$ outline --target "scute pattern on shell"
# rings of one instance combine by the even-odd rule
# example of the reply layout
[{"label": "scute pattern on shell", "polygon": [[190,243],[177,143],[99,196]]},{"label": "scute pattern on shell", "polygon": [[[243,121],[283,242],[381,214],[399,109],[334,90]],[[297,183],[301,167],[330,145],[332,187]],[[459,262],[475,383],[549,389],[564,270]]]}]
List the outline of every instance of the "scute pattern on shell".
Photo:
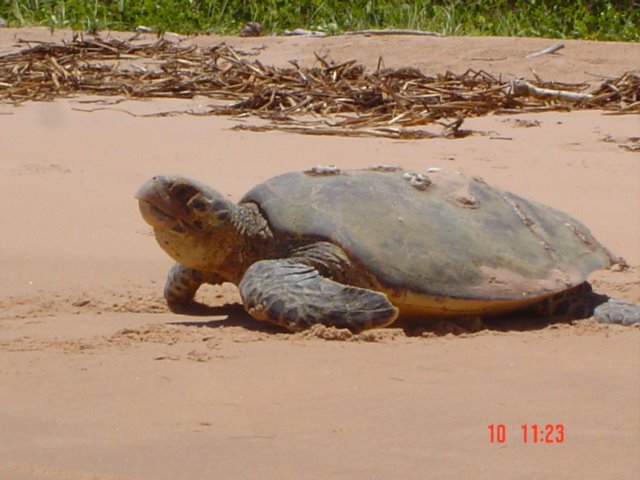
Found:
[{"label": "scute pattern on shell", "polygon": [[[596,241],[586,227],[567,214],[458,174],[440,171],[422,175],[424,188],[416,188],[406,177],[417,178],[414,173],[396,169],[341,171],[339,175],[310,175],[303,173],[289,173],[271,179],[249,191],[241,201],[256,203],[276,235],[329,241],[342,247],[353,261],[367,269],[387,291],[450,298],[513,300],[546,296],[582,283],[591,271],[610,266],[614,257]],[[461,192],[472,203],[460,201]]]}]

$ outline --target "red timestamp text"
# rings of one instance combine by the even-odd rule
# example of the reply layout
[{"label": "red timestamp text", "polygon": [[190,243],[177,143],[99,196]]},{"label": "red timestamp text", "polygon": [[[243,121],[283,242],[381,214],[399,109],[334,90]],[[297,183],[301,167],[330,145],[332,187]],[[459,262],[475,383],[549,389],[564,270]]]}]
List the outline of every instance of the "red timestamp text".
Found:
[{"label": "red timestamp text", "polygon": [[[534,424],[521,424],[518,437],[520,441],[525,444],[561,444],[565,442],[565,428],[564,424],[546,424],[542,425]],[[509,430],[505,424],[492,424],[488,426],[490,443],[504,444],[507,443],[508,431]]]}]

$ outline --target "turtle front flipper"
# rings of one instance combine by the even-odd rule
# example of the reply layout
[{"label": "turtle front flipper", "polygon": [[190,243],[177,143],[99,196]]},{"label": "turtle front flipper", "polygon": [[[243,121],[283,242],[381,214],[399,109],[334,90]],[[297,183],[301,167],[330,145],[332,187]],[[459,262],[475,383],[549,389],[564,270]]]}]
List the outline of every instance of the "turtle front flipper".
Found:
[{"label": "turtle front flipper", "polygon": [[397,318],[398,310],[390,302],[385,294],[366,289],[345,285],[321,276],[317,269],[301,262],[298,258],[288,259],[266,260],[255,263],[246,271],[239,285],[240,292],[246,312],[258,320],[270,322],[294,331],[304,329],[316,324],[346,328],[357,331],[389,325]]},{"label": "turtle front flipper", "polygon": [[222,277],[214,273],[204,272],[186,267],[177,262],[170,270],[168,274],[164,289],[164,295],[169,307],[173,311],[180,311],[192,301],[199,287],[205,283],[214,284],[219,284],[225,281]]}]

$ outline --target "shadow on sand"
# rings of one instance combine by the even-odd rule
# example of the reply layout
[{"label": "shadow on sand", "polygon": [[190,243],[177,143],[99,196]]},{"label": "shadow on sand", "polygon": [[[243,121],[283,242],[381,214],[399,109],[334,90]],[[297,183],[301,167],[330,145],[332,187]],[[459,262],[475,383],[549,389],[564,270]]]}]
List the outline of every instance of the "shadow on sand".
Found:
[{"label": "shadow on sand", "polygon": [[[399,321],[386,328],[402,329],[406,336],[411,337],[429,335],[441,336],[448,335],[462,335],[484,331],[509,332],[523,332],[541,330],[555,324],[569,324],[575,320],[561,317],[538,317],[526,311],[492,318],[432,319],[425,320],[421,319]],[[240,304],[228,304],[220,306],[210,306],[200,303],[193,303],[174,312],[183,315],[194,317],[193,321],[176,321],[169,324],[193,327],[215,329],[227,327],[240,327],[249,331],[275,334],[280,333],[287,333],[286,329],[271,324],[258,321],[248,315]],[[203,318],[202,322],[195,318]],[[212,319],[212,317],[225,317]]]},{"label": "shadow on sand", "polygon": [[200,303],[194,302],[182,308],[174,310],[174,313],[196,317],[224,317],[226,318],[201,321],[178,321],[169,323],[172,325],[176,325],[215,329],[226,327],[240,327],[250,331],[270,333],[282,333],[287,331],[278,326],[258,321],[252,318],[244,309],[240,304],[227,304],[220,306],[210,306]]}]

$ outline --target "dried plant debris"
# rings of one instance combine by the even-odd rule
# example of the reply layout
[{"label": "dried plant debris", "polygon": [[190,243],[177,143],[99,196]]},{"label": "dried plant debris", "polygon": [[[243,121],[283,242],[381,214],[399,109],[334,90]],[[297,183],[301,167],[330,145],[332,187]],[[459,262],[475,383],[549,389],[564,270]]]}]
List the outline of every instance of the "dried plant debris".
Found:
[{"label": "dried plant debris", "polygon": [[[336,64],[317,54],[315,67],[303,67],[294,62],[285,68],[263,65],[258,59],[247,59],[248,53],[237,51],[224,43],[205,48],[160,38],[151,44],[77,35],[72,41],[63,43],[25,42],[27,48],[0,56],[0,103],[19,104],[26,101],[49,101],[56,98],[82,95],[115,96],[129,99],[206,97],[214,100],[205,112],[166,112],[158,115],[173,114],[255,116],[265,120],[266,124],[237,127],[256,130],[282,130],[310,134],[406,138],[459,137],[470,133],[459,128],[464,118],[496,113],[531,112],[596,108],[619,114],[640,113],[640,72],[629,72],[616,79],[608,79],[592,92],[585,92],[590,85],[523,80],[507,81],[483,71],[468,70],[460,75],[450,72],[429,76],[414,68],[379,69],[369,72],[354,60]],[[445,125],[442,133],[433,133],[419,128],[431,124]]]}]

